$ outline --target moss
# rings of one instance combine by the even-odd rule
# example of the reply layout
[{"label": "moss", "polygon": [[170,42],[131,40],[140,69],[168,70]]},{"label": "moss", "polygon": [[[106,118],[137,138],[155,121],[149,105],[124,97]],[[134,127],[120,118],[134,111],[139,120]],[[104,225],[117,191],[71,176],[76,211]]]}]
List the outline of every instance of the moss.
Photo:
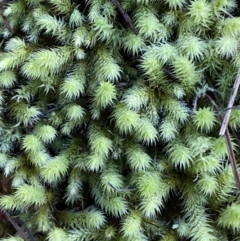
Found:
[{"label": "moss", "polygon": [[[8,179],[1,174],[0,185],[3,191],[0,201],[1,208],[18,217],[20,223],[25,223],[36,240],[67,240],[71,241],[112,240],[126,241],[131,240],[191,240],[196,241],[237,240],[239,227],[237,191],[227,153],[227,146],[223,138],[218,136],[220,125],[220,116],[224,113],[239,66],[239,46],[240,28],[239,7],[234,0],[205,1],[166,0],[162,1],[151,0],[121,1],[93,0],[89,1],[51,0],[47,1],[19,0],[1,4],[3,11],[0,21],[0,170]],[[233,151],[238,151],[238,110],[236,109],[230,119]],[[9,233],[0,232],[2,240],[21,240],[13,236],[17,231],[3,220],[1,226],[8,227]]]}]

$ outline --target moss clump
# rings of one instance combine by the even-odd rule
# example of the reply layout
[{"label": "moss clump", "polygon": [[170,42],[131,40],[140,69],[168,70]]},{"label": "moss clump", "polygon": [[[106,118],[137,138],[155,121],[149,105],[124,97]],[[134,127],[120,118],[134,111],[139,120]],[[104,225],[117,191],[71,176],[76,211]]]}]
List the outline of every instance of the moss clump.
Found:
[{"label": "moss clump", "polygon": [[[32,0],[14,0],[8,3],[2,2],[2,16],[0,20],[1,45],[0,60],[0,157],[2,195],[0,201],[1,208],[18,217],[28,228],[36,240],[67,240],[72,241],[111,240],[129,241],[160,240],[177,240],[210,241],[238,239],[239,221],[235,211],[238,207],[238,197],[224,139],[218,136],[219,128],[219,112],[226,107],[240,63],[239,45],[240,21],[237,2],[230,0],[205,1],[168,0],[162,1],[151,0],[121,1],[95,0],[78,2],[67,0],[36,1]],[[237,150],[239,120],[237,109],[230,119],[233,147]],[[16,230],[3,220],[1,226],[8,227],[8,233],[1,233],[3,240],[20,240],[24,237],[14,237]]]}]

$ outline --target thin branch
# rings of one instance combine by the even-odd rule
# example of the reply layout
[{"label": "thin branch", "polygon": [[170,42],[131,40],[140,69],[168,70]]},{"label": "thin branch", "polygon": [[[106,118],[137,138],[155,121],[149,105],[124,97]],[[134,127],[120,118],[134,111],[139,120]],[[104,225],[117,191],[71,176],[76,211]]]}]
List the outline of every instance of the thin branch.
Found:
[{"label": "thin branch", "polygon": [[224,112],[228,110],[240,110],[240,105],[236,105],[238,106],[234,106],[231,108],[225,108],[218,112],[218,115],[220,115]]},{"label": "thin branch", "polygon": [[227,110],[224,117],[219,134],[219,135],[223,136],[224,135],[227,128],[231,112],[233,106],[238,90],[240,83],[240,70],[239,70],[233,87],[232,90],[231,94],[227,108]]},{"label": "thin branch", "polygon": [[138,35],[138,31],[134,25],[133,22],[130,17],[126,12],[118,1],[119,0],[111,0],[112,2],[117,8],[124,18],[126,22],[127,22],[134,33],[134,34]]},{"label": "thin branch", "polygon": [[65,104],[60,104],[56,106],[54,106],[54,107],[47,110],[42,111],[39,115],[40,118],[47,118],[51,113],[60,109],[68,105],[73,104],[79,104],[79,102],[75,101],[70,101],[72,102],[63,103]]},{"label": "thin branch", "polygon": [[240,179],[237,167],[237,165],[234,152],[231,142],[230,134],[229,133],[228,128],[226,128],[224,135],[227,145],[229,156],[229,157],[231,164],[234,177],[236,184],[238,189],[240,190]]},{"label": "thin branch", "polygon": [[71,101],[73,102],[69,102],[62,104],[60,104],[52,108],[42,112],[40,115],[46,117],[53,112],[62,108],[68,105],[73,104],[78,102],[75,102]]},{"label": "thin branch", "polygon": [[[232,145],[230,136],[229,131],[227,127],[227,125],[224,134],[225,139],[228,151],[228,154],[232,169],[236,185],[238,189],[239,191],[240,189],[240,179],[237,167],[237,164],[234,152]],[[211,97],[207,94],[207,97],[213,105],[216,111],[219,113],[218,107],[217,105]],[[222,123],[222,117],[218,115],[219,122]]]},{"label": "thin branch", "polygon": [[10,215],[7,211],[2,211],[7,220],[10,222],[15,229],[19,235],[20,236],[26,241],[35,241],[35,240],[32,234],[28,228],[26,226],[25,228],[25,232]]},{"label": "thin branch", "polygon": [[158,228],[162,228],[161,227],[154,223],[150,221],[143,218],[142,221],[149,224],[154,226]]},{"label": "thin branch", "polygon": [[5,27],[7,28],[10,33],[14,33],[14,32],[11,26],[7,17],[5,16],[4,15],[4,11],[7,1],[8,0],[3,0],[2,2],[1,15],[3,19]]},{"label": "thin branch", "polygon": [[89,4],[89,2],[87,3],[86,4],[82,12],[82,14],[84,14]]},{"label": "thin branch", "polygon": [[121,189],[116,187],[112,184],[109,182],[108,184],[115,190],[121,192],[128,192],[136,190],[136,188],[131,189],[125,188],[126,189]]},{"label": "thin branch", "polygon": [[195,112],[197,108],[198,96],[196,96],[193,101],[193,112]]}]

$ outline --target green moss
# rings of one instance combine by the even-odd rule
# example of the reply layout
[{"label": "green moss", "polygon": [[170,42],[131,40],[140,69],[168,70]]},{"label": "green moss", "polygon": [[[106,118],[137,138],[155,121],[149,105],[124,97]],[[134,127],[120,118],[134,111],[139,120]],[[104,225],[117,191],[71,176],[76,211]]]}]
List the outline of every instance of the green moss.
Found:
[{"label": "green moss", "polygon": [[[112,240],[129,241],[160,240],[191,240],[196,241],[235,240],[239,239],[238,195],[228,156],[228,151],[224,138],[219,136],[220,119],[225,110],[240,63],[239,44],[240,30],[239,5],[234,0],[218,0],[214,1],[198,0],[191,1],[179,0],[125,0],[121,1],[95,0],[76,1],[64,0],[37,1],[33,0],[19,0],[1,4],[4,9],[0,24],[0,166],[2,174],[8,176],[8,183],[0,182],[1,190],[0,207],[16,217],[30,229],[36,240],[67,240],[71,241]],[[233,150],[238,151],[239,110],[235,109],[231,115],[230,122]],[[16,230],[5,222],[9,232],[0,232],[2,240],[22,240],[14,236]]]}]

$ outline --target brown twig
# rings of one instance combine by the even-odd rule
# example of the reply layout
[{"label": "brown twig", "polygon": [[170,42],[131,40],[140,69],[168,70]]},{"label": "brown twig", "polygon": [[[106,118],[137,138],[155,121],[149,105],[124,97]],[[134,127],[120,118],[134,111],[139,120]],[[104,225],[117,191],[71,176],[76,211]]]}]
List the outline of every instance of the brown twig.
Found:
[{"label": "brown twig", "polygon": [[159,229],[160,228],[162,228],[160,226],[150,221],[143,218],[142,221],[149,224],[154,226]]},{"label": "brown twig", "polygon": [[233,106],[232,108],[225,108],[218,112],[218,115],[220,115],[224,112],[228,110],[240,110],[240,105],[235,105],[237,106]]},{"label": "brown twig", "polygon": [[87,3],[86,4],[82,12],[82,14],[84,14],[89,4],[89,2]]},{"label": "brown twig", "polygon": [[230,162],[231,162],[232,169],[235,181],[238,189],[240,190],[240,179],[237,167],[237,165],[234,152],[231,142],[230,134],[229,133],[228,128],[226,128],[225,131],[224,135],[226,142],[228,150]]},{"label": "brown twig", "polygon": [[[227,127],[227,125],[224,134],[225,139],[228,151],[228,154],[232,169],[236,185],[239,190],[240,190],[240,179],[238,171],[237,164],[234,152],[232,145],[229,131]],[[207,98],[209,99],[213,106],[216,111],[219,112],[217,104],[214,101],[207,93]],[[218,114],[219,123],[222,123],[222,117],[219,115]]]},{"label": "brown twig", "polygon": [[18,235],[26,241],[35,241],[35,240],[29,229],[28,230],[25,226],[25,230],[24,232],[23,227],[20,227],[17,222],[13,219],[7,211],[2,211],[2,212],[8,221],[10,222],[17,232]]},{"label": "brown twig", "polygon": [[219,134],[219,135],[223,136],[224,135],[227,128],[231,112],[233,106],[238,90],[240,83],[240,70],[239,70],[233,87],[232,90],[226,112],[223,120]]},{"label": "brown twig", "polygon": [[11,26],[7,17],[5,16],[4,15],[4,11],[7,1],[8,0],[3,0],[2,2],[1,15],[3,19],[5,26],[8,30],[10,33],[14,33],[14,32]]},{"label": "brown twig", "polygon": [[121,13],[125,20],[127,22],[134,33],[135,34],[137,35],[138,33],[138,31],[134,25],[133,22],[130,17],[126,12],[118,1],[119,0],[111,0],[113,4],[117,7],[120,13]]}]

